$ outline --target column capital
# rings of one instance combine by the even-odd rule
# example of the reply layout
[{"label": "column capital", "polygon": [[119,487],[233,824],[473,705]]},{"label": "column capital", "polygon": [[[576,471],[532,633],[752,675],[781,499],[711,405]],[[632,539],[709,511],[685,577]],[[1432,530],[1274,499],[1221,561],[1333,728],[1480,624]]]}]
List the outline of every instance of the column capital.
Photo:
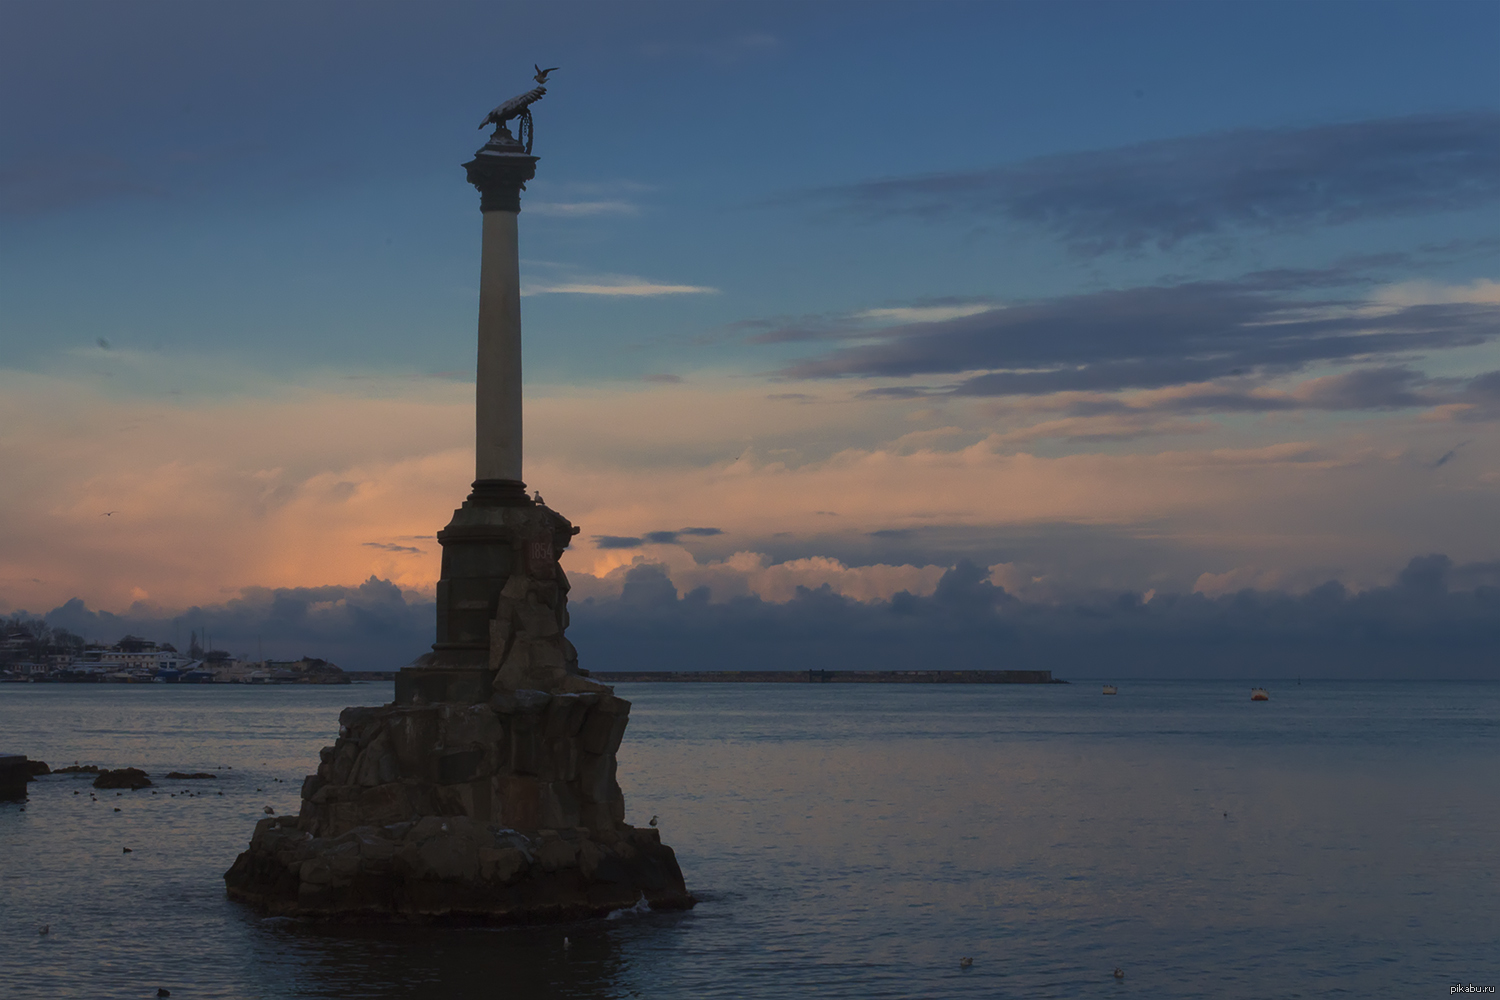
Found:
[{"label": "column capital", "polygon": [[519,213],[520,209],[520,191],[525,189],[525,182],[533,178],[538,157],[525,154],[517,143],[513,151],[498,145],[493,141],[477,152],[474,159],[464,164],[468,181],[478,189],[481,195],[481,212],[507,211]]}]

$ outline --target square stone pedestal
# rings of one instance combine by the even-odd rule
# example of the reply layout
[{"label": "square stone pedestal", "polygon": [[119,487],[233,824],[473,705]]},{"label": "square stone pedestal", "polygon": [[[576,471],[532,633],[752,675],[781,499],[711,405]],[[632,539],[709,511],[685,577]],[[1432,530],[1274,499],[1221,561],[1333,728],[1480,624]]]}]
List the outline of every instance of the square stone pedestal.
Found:
[{"label": "square stone pedestal", "polygon": [[450,702],[470,705],[487,703],[493,695],[493,671],[487,667],[404,667],[397,673],[394,704],[404,706]]}]

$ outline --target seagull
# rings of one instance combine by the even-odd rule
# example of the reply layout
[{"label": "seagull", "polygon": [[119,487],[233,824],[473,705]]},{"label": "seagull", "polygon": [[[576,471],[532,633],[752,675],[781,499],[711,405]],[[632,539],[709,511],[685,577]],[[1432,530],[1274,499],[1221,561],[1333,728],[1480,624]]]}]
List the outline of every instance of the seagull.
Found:
[{"label": "seagull", "polygon": [[658,826],[659,817],[657,815],[653,815],[650,820],[648,825],[654,828]]},{"label": "seagull", "polygon": [[1122,968],[1116,967],[1113,971],[1114,978],[1119,979],[1124,979],[1124,973]]},{"label": "seagull", "polygon": [[973,962],[973,957],[962,957],[960,960],[960,967],[966,969],[972,966]]},{"label": "seagull", "polygon": [[265,806],[263,811],[267,815],[275,815],[275,812],[273,808],[269,806]]},{"label": "seagull", "polygon": [[547,69],[541,69],[538,64],[534,64],[534,68],[536,72],[534,79],[538,84],[545,84],[550,73],[561,67],[554,67]]},{"label": "seagull", "polygon": [[50,924],[43,924],[39,929],[39,935],[44,936],[50,933]]},{"label": "seagull", "polygon": [[111,511],[101,513],[100,516],[111,516],[118,511],[113,510]]},{"label": "seagull", "polygon": [[564,937],[563,941],[563,945],[564,949],[569,949],[571,945],[568,937]]},{"label": "seagull", "polygon": [[535,491],[534,496],[534,502],[538,505],[546,505],[539,491]]}]

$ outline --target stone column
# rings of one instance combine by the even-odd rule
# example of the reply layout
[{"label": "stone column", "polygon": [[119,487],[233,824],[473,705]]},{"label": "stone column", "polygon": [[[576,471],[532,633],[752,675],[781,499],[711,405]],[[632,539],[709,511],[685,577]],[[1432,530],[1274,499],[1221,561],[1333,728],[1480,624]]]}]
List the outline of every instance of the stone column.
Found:
[{"label": "stone column", "polygon": [[526,496],[522,473],[522,353],[518,237],[519,193],[534,175],[537,158],[526,154],[517,142],[505,143],[507,135],[490,140],[466,166],[469,181],[480,190],[483,221],[476,385],[476,492],[506,505],[525,505]]},{"label": "stone column", "polygon": [[522,483],[522,347],[520,321],[517,211],[496,210],[483,212],[482,262],[481,266],[476,391],[476,481],[483,482]]},{"label": "stone column", "polygon": [[[476,387],[476,476],[471,493],[437,537],[444,551],[437,591],[437,628],[433,651],[416,664],[422,676],[405,672],[398,682],[398,700],[479,702],[488,699],[493,679],[508,654],[515,653],[540,665],[576,671],[576,656],[560,634],[566,626],[566,581],[556,561],[578,530],[558,513],[532,503],[522,480],[522,349],[517,227],[521,191],[535,173],[536,159],[502,127],[465,167],[469,181],[480,191],[483,223]],[[518,624],[517,602],[529,606],[542,598],[554,623],[537,636]],[[530,610],[525,616],[535,630],[544,624]],[[496,656],[491,649],[496,633],[502,637]]]}]

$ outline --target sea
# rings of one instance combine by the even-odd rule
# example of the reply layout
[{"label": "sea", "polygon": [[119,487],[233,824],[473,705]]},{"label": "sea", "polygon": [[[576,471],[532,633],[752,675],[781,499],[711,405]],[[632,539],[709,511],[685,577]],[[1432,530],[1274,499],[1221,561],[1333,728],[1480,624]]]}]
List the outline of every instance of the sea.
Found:
[{"label": "sea", "polygon": [[[345,927],[266,917],[225,897],[222,878],[265,811],[296,812],[301,781],[334,738],[343,706],[389,702],[392,685],[312,686],[0,685],[0,748],[49,762],[143,767],[157,784],[137,792],[92,792],[89,779],[56,774],[33,782],[27,802],[0,804],[0,996],[31,998],[273,998],[559,998],[1432,997],[1500,985],[1500,683],[1271,682],[1269,702],[1251,702],[1249,682],[1122,681],[1112,697],[1095,681],[1052,685],[619,683],[616,692],[634,703],[618,769],[631,823],[657,819],[700,903],[691,912],[626,912],[591,922],[510,928]],[[213,781],[168,781],[170,770],[214,772]]]}]

